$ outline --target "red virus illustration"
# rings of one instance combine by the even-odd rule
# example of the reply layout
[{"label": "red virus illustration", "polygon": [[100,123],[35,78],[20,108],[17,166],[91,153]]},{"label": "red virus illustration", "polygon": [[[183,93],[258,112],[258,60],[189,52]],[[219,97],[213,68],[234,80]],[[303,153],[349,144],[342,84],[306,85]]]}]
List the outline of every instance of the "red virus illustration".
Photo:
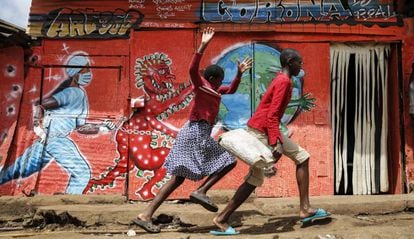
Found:
[{"label": "red virus illustration", "polygon": [[168,154],[179,130],[167,122],[170,116],[176,114],[189,106],[194,96],[192,89],[191,81],[184,83],[176,83],[176,78],[170,69],[171,61],[167,55],[162,53],[154,53],[137,59],[134,71],[136,87],[140,89],[144,88],[145,96],[143,107],[135,109],[128,120],[123,123],[118,129],[116,134],[117,150],[119,154],[119,158],[115,159],[115,163],[113,167],[109,167],[107,171],[102,173],[99,179],[92,179],[84,191],[84,193],[95,191],[98,187],[103,188],[106,186],[114,187],[114,180],[118,177],[125,177],[126,173],[137,167],[138,170],[137,177],[143,177],[145,172],[150,172],[149,176],[145,176],[145,182],[141,187],[137,189],[136,194],[144,200],[152,199],[155,195],[153,191],[154,186],[159,187],[166,181],[166,170],[163,166],[165,159]]}]

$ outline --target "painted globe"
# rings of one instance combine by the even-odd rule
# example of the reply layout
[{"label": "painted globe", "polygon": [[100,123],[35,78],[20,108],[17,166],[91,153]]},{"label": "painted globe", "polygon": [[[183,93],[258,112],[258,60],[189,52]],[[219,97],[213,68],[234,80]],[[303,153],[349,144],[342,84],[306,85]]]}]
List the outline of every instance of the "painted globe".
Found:
[{"label": "painted globe", "polygon": [[[255,43],[241,45],[229,50],[217,59],[216,64],[220,65],[225,70],[225,77],[223,81],[223,85],[229,85],[234,78],[237,72],[237,62],[242,60],[248,56],[253,58],[254,62],[253,67],[250,71],[243,74],[242,80],[236,93],[234,94],[223,95],[218,118],[218,123],[227,129],[245,128],[248,120],[258,105],[262,96],[265,92],[268,86],[277,73],[281,69],[280,60],[280,53],[277,49],[265,44]],[[296,77],[292,77],[292,83],[293,87],[291,100],[297,100],[301,98],[302,94],[302,82],[300,78]],[[299,106],[295,105],[287,108],[282,119],[282,124],[287,124],[292,121],[299,110]]]}]

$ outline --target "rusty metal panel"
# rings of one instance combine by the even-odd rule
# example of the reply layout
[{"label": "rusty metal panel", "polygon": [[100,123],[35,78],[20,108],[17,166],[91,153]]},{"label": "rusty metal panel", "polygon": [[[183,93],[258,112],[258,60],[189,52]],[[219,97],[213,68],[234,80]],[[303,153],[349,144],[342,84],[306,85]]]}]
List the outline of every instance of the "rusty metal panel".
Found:
[{"label": "rusty metal panel", "polygon": [[16,126],[16,122],[19,116],[21,100],[24,86],[24,65],[23,61],[24,57],[23,48],[19,47],[10,47],[6,48],[0,49],[0,77],[1,81],[0,88],[0,93],[1,97],[0,104],[0,147],[0,166],[4,165],[7,158],[8,158],[9,148],[13,140]]}]

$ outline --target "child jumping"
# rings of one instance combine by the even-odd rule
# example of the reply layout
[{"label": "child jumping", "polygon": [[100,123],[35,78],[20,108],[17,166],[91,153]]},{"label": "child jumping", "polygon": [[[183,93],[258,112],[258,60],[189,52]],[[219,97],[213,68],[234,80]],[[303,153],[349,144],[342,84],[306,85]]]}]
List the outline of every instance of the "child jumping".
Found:
[{"label": "child jumping", "polygon": [[197,51],[194,55],[190,67],[190,75],[194,88],[195,95],[193,107],[190,113],[189,122],[186,123],[180,131],[164,165],[167,169],[168,173],[172,175],[171,179],[161,188],[159,192],[147,208],[134,219],[133,223],[139,226],[148,232],[153,233],[160,233],[160,228],[152,223],[151,219],[154,213],[173,191],[187,179],[198,181],[208,176],[205,182],[195,191],[189,196],[192,201],[201,205],[208,210],[214,212],[218,211],[218,207],[210,199],[206,194],[208,190],[224,176],[234,168],[236,164],[235,158],[219,145],[210,135],[218,114],[222,94],[233,94],[237,90],[243,73],[252,67],[252,59],[248,57],[244,59],[242,63],[238,62],[238,71],[236,77],[229,86],[222,86],[221,84],[224,78],[224,71],[219,65],[211,65],[206,68],[202,77],[199,71],[199,65],[204,51],[214,35],[214,29],[209,27],[203,31],[201,43]]}]

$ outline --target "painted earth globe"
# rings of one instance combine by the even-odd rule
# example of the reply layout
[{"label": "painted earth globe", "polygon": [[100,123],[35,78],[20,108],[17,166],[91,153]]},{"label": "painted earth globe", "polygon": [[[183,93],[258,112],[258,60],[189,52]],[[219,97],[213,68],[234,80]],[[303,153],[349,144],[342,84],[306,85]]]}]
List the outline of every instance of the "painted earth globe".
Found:
[{"label": "painted earth globe", "polygon": [[[266,44],[254,43],[248,44],[240,45],[229,50],[218,58],[216,64],[220,65],[225,70],[225,77],[223,81],[223,85],[229,85],[234,78],[237,72],[237,62],[242,60],[247,57],[252,57],[254,62],[251,70],[243,74],[241,82],[236,93],[232,94],[223,95],[218,118],[218,124],[227,129],[245,128],[248,120],[258,105],[261,97],[265,92],[268,86],[277,73],[281,69],[280,58],[280,52],[276,49]],[[296,104],[291,104],[286,110],[282,120],[282,124],[287,124],[292,121],[299,111],[300,105]],[[299,100],[302,96],[302,80],[298,77],[292,77],[292,82],[293,88],[291,101]]]}]

